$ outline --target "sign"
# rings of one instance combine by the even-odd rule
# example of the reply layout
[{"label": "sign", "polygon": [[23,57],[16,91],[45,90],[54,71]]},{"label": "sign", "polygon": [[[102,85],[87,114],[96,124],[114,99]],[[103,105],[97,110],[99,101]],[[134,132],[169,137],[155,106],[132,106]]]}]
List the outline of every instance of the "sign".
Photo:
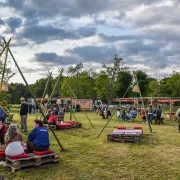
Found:
[{"label": "sign", "polygon": [[81,109],[88,110],[92,110],[92,100],[88,99],[78,99],[77,101],[77,105],[78,103],[81,107]]}]

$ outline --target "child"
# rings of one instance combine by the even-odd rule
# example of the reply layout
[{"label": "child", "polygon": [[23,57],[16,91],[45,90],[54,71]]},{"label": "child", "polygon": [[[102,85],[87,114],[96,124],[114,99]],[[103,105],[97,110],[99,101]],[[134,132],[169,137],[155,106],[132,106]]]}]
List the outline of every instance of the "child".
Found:
[{"label": "child", "polygon": [[117,109],[117,117],[120,121],[121,116],[120,109]]},{"label": "child", "polygon": [[144,109],[141,110],[141,115],[143,123],[146,123],[146,114]]},{"label": "child", "polygon": [[123,119],[125,122],[126,117],[126,113],[124,109],[121,114],[122,121]]}]

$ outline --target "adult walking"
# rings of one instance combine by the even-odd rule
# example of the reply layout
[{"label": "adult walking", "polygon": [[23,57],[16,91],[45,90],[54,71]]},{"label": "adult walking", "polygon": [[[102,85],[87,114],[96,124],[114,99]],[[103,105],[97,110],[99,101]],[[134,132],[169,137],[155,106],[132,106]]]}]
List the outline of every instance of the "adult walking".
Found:
[{"label": "adult walking", "polygon": [[26,102],[24,97],[21,97],[20,101],[21,103],[20,110],[21,124],[21,128],[24,132],[28,132],[27,129],[27,120],[28,106],[27,102]]}]

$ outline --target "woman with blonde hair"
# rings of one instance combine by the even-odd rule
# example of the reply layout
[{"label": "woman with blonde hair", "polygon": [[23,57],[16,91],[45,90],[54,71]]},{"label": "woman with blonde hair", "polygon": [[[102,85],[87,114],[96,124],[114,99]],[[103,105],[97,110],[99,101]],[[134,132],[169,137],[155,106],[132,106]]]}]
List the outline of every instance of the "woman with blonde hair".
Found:
[{"label": "woman with blonde hair", "polygon": [[22,136],[21,134],[17,132],[17,125],[15,124],[10,124],[9,128],[5,136],[5,143],[6,147],[5,154],[8,156],[13,156],[20,155],[24,153],[24,149],[22,145]]}]

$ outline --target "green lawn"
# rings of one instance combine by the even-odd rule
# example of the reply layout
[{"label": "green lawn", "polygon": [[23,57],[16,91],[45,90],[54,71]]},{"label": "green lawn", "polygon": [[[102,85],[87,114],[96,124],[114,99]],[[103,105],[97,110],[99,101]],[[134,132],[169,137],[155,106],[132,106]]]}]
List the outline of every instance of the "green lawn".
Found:
[{"label": "green lawn", "polygon": [[[113,132],[114,126],[123,125],[129,127],[142,124],[145,135],[149,133],[147,125],[143,124],[139,121],[129,123],[119,122],[114,115],[113,118],[105,130],[98,139],[96,138],[100,131],[107,121],[102,119],[101,117],[92,112],[87,113],[95,128],[93,129],[83,113],[75,113],[77,118],[83,125],[83,127],[79,129],[75,129],[59,131],[55,131],[59,139],[66,151],[62,153],[57,143],[50,132],[51,149],[59,153],[60,155],[60,163],[56,165],[40,168],[32,169],[29,171],[13,173],[8,169],[0,166],[0,175],[4,175],[7,179],[48,180],[54,179],[71,180],[75,179],[80,180],[89,180],[124,179],[130,180],[153,179],[151,180],[158,179],[162,180],[171,179],[180,179],[180,135],[177,130],[178,126],[178,122],[171,122],[167,120],[165,121],[165,125],[152,125],[153,131],[153,144],[149,136],[145,136],[142,142],[138,144],[124,144],[107,142],[107,134]],[[28,120],[29,132],[33,127],[33,121],[36,115],[29,115]],[[13,118],[19,125],[19,117],[17,113]],[[68,120],[70,114],[66,114],[66,119]]]}]

